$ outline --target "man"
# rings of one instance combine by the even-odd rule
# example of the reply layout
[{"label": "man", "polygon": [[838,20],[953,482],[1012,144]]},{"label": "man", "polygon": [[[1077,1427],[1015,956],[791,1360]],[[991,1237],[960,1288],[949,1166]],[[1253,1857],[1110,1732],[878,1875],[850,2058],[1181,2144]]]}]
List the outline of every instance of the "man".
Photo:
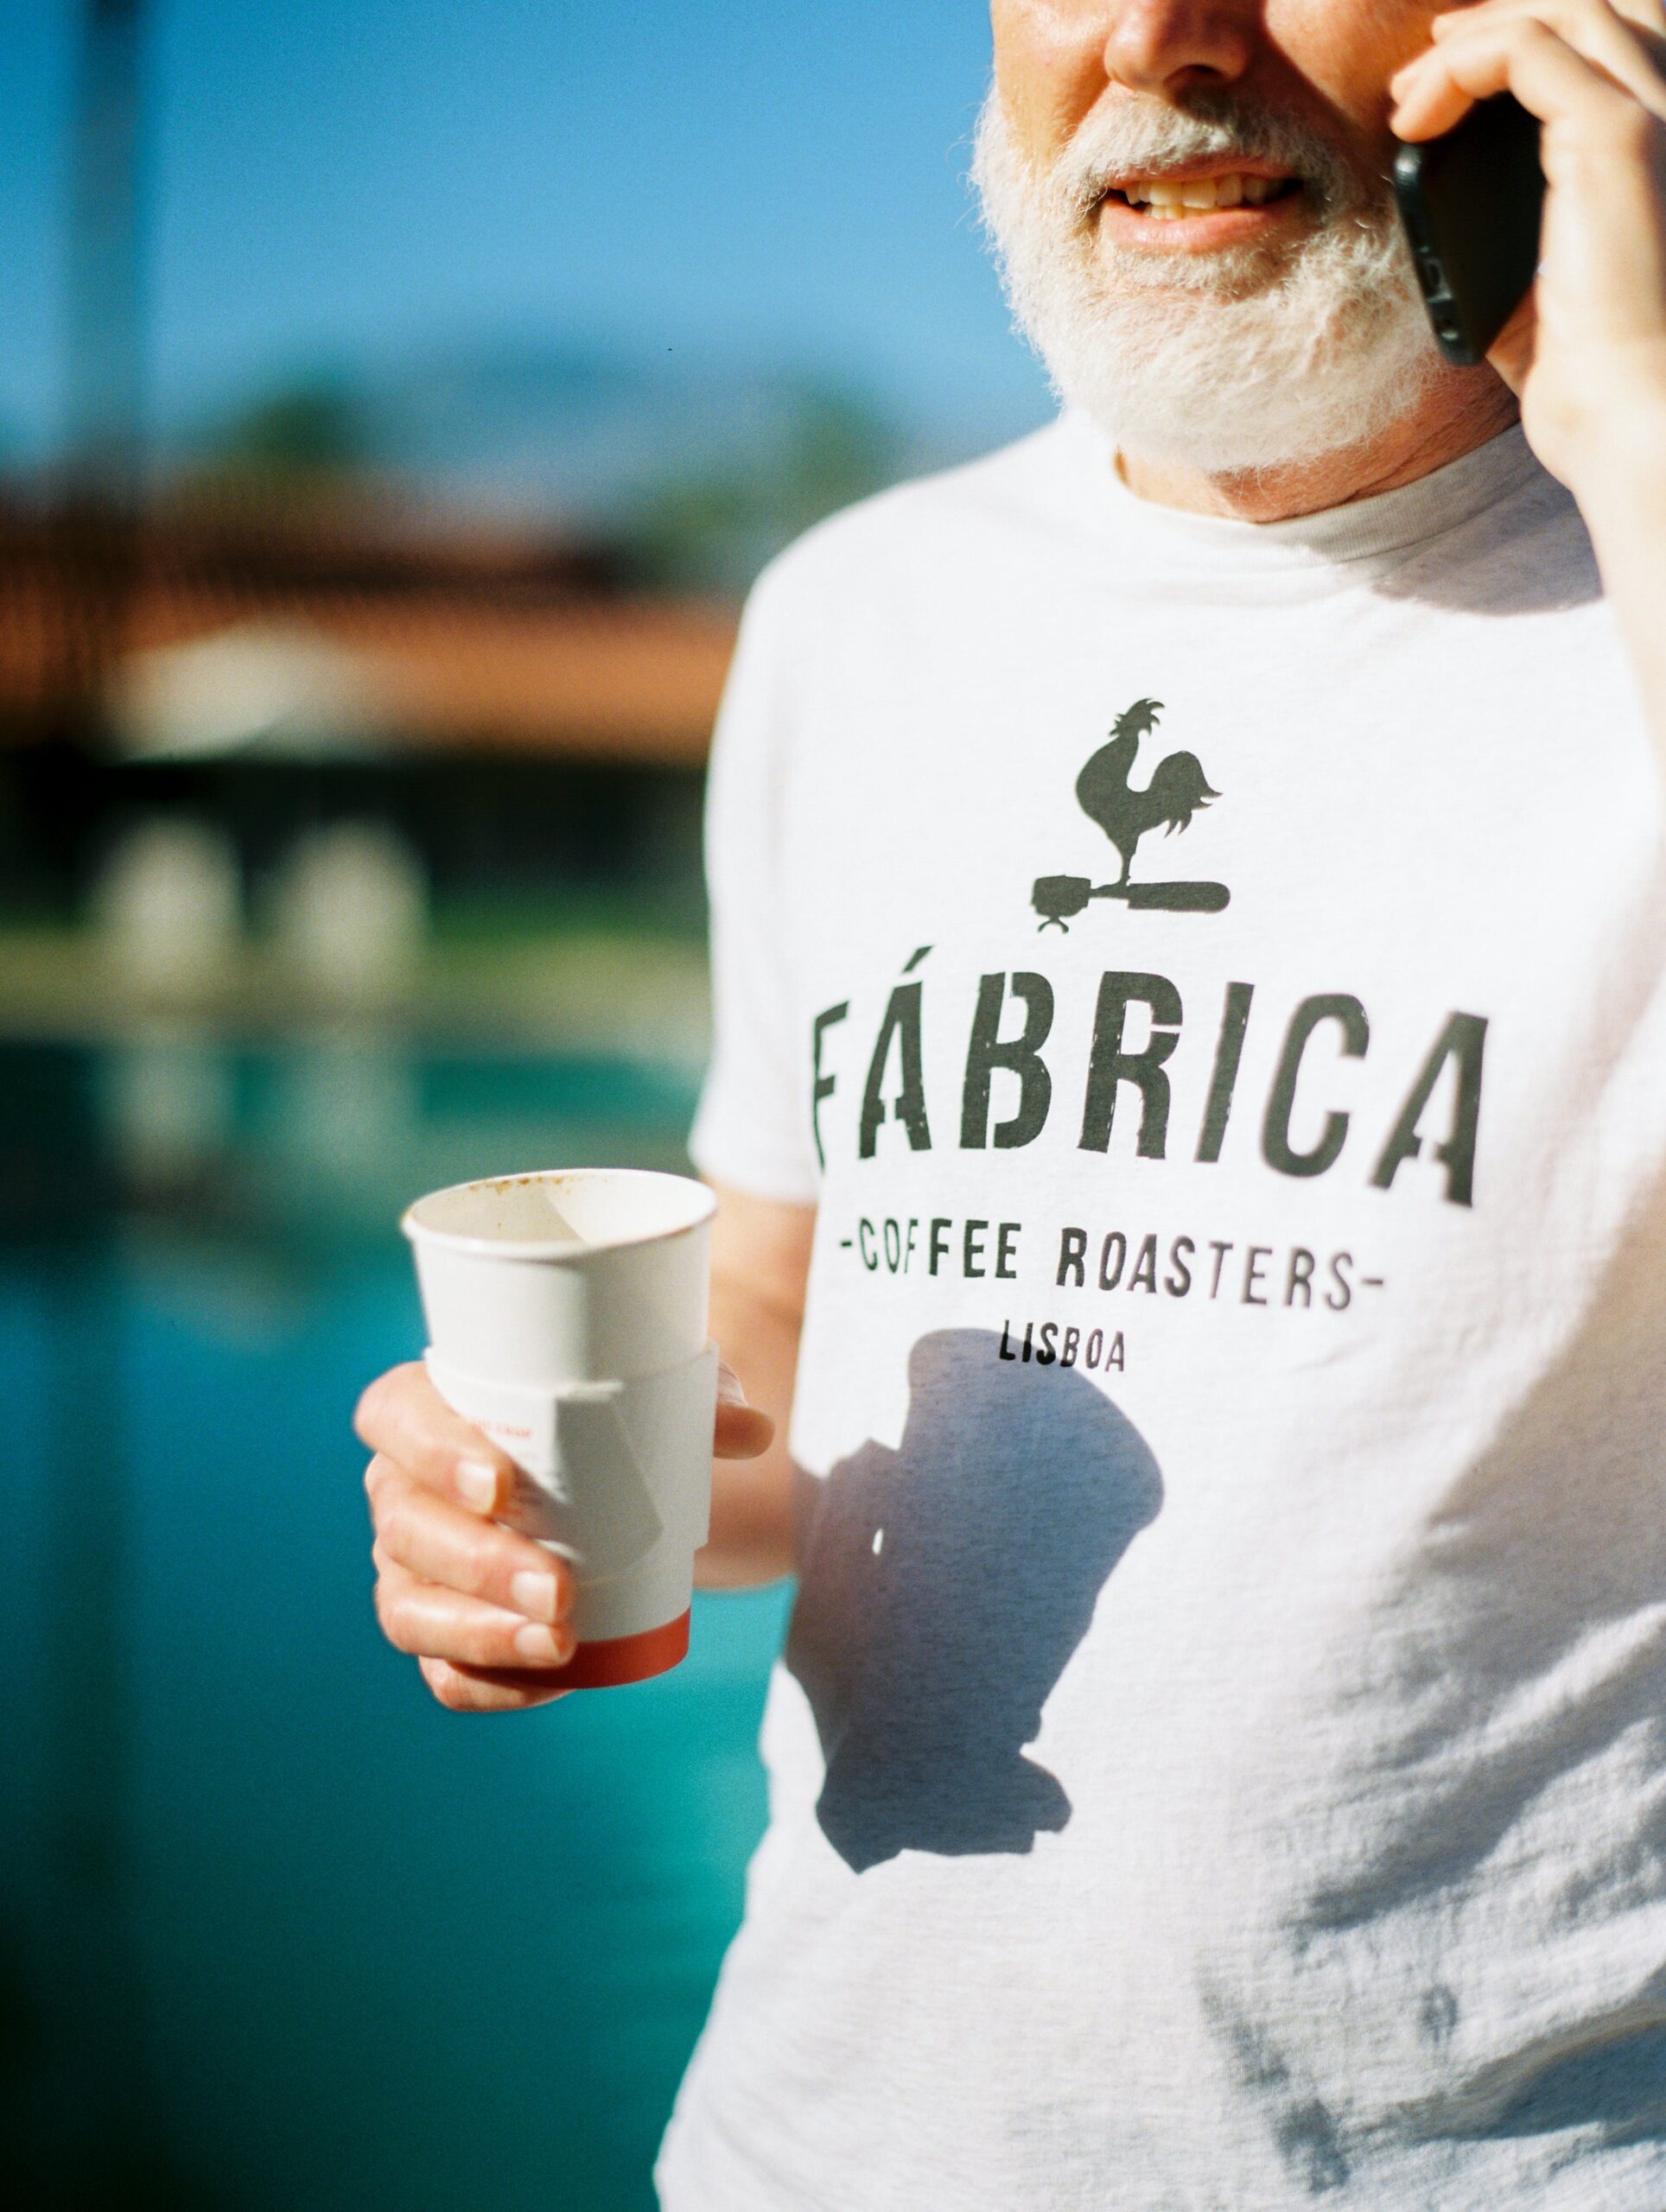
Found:
[{"label": "man", "polygon": [[[669,2212],[1159,2212],[1300,2205],[1657,2212],[1666,2202],[1666,125],[1658,0],[1494,0],[1435,17],[1424,0],[995,0],[996,90],[981,127],[977,174],[1017,308],[1069,404],[1058,425],[981,465],[887,496],[814,532],[763,581],[748,613],[715,759],[711,836],[719,1040],[693,1150],[723,1195],[713,1328],[760,1405],[793,1410],[793,1462],[734,1394],[722,1410],[711,1582],[800,1573],[798,1605],[766,1721],[773,1823],[658,2173]],[[558,1688],[566,1588],[541,1554],[490,1525],[505,1468],[404,1369],[366,1395],[384,1626],[459,1710],[524,1707]],[[1485,369],[1449,369],[1430,346],[1385,192],[1392,130],[1427,138],[1506,87],[1542,120],[1549,195],[1537,289]]]}]

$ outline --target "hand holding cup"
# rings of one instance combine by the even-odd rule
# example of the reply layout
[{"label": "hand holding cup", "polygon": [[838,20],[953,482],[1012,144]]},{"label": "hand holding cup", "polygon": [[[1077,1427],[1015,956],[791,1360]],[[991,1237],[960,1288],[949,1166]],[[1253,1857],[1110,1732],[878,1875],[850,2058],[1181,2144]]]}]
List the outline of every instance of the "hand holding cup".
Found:
[{"label": "hand holding cup", "polygon": [[[595,1592],[582,1593],[571,1559],[499,1521],[526,1500],[526,1470],[480,1427],[453,1409],[421,1362],[391,1370],[366,1389],[355,1414],[356,1432],[375,1454],[365,1478],[376,1533],[377,1611],[385,1633],[397,1648],[417,1656],[425,1681],[442,1704],[462,1711],[515,1711],[550,1701],[569,1686],[585,1605],[595,1606]],[[768,1448],[773,1424],[747,1403],[733,1372],[719,1364],[712,1449],[719,1459],[753,1459]],[[650,1370],[655,1363],[650,1343],[641,1357]],[[684,1346],[667,1344],[672,1358]]]}]

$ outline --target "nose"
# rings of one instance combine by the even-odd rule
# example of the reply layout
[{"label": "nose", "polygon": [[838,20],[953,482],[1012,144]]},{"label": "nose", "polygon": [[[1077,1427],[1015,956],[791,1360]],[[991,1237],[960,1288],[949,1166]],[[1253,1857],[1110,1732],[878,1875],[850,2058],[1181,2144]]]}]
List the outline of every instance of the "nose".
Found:
[{"label": "nose", "polygon": [[1248,71],[1253,53],[1261,0],[1116,0],[1103,55],[1107,76],[1130,92],[1168,96],[1198,84],[1236,81]]}]

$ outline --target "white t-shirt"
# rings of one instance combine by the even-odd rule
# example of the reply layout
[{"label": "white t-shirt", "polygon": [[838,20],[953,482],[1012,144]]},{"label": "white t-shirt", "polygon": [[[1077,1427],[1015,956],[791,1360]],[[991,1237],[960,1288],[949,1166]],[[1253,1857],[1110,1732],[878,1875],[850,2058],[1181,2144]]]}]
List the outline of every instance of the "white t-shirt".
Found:
[{"label": "white t-shirt", "polygon": [[1514,432],[1408,489],[1262,528],[1154,508],[1121,488],[1092,428],[1071,416],[991,460],[875,500],[812,532],[756,590],[719,734],[710,823],[719,1036],[693,1147],[711,1178],[819,1210],[792,1441],[804,1475],[801,1590],[764,1726],[772,1821],[658,2172],[666,2212],[1256,2212],[1322,2200],[1345,2212],[1662,2212],[1666,2198],[1666,938],[1660,780],[1579,515]]}]

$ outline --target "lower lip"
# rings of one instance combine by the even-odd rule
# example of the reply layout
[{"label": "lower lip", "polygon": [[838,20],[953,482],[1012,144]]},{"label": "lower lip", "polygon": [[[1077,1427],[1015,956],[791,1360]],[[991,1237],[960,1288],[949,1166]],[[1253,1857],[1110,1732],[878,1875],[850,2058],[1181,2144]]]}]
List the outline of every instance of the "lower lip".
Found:
[{"label": "lower lip", "polygon": [[1101,201],[1098,211],[1098,225],[1116,244],[1159,251],[1201,251],[1251,241],[1294,223],[1306,206],[1306,194],[1299,188],[1268,203],[1194,212],[1182,218],[1159,218],[1114,198]]}]

